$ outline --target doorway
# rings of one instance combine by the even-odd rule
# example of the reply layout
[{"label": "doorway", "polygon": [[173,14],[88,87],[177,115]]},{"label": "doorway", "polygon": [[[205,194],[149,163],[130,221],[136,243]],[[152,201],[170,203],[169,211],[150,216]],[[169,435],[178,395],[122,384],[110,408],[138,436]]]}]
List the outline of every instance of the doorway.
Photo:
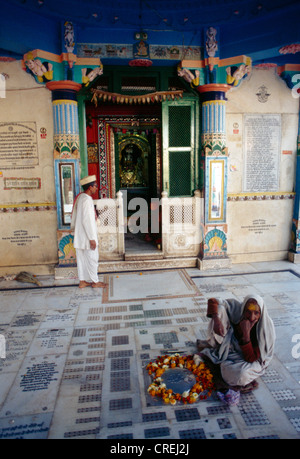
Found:
[{"label": "doorway", "polygon": [[123,196],[124,217],[125,227],[125,258],[131,255],[141,253],[150,255],[161,251],[161,245],[159,212],[154,213],[153,207],[159,199],[161,192],[161,179],[159,174],[161,153],[159,148],[160,144],[157,140],[160,136],[157,128],[143,126],[140,131],[136,130],[134,131],[122,129],[121,133],[115,133],[115,152],[116,192],[121,191]]},{"label": "doorway", "polygon": [[93,198],[116,199],[118,191],[122,191],[124,212],[125,257],[139,253],[147,256],[158,255],[162,248],[161,243],[159,213],[154,209],[157,222],[151,225],[151,209],[160,198],[162,190],[161,137],[161,106],[133,107],[109,106],[101,107],[101,111],[95,107],[87,104],[86,111],[89,122],[87,129],[87,144],[92,153],[88,155],[88,174],[95,174],[98,178],[99,196]]}]

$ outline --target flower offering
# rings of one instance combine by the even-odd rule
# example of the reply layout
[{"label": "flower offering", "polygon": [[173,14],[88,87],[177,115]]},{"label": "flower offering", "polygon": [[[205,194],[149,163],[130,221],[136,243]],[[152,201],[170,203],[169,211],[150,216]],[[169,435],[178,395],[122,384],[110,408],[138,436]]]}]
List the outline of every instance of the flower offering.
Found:
[{"label": "flower offering", "polygon": [[[173,355],[167,355],[159,357],[153,362],[150,362],[146,367],[147,372],[153,379],[147,390],[150,395],[153,396],[161,397],[164,402],[168,404],[174,405],[178,402],[182,402],[184,404],[190,404],[194,403],[198,400],[203,400],[210,396],[214,389],[213,376],[209,369],[204,362],[200,362],[200,365],[195,363],[192,355],[186,356],[182,356],[178,353]],[[195,384],[189,389],[182,392],[183,393],[174,392],[173,389],[167,387],[163,380],[163,374],[168,370],[177,368],[188,369],[194,376]]]}]

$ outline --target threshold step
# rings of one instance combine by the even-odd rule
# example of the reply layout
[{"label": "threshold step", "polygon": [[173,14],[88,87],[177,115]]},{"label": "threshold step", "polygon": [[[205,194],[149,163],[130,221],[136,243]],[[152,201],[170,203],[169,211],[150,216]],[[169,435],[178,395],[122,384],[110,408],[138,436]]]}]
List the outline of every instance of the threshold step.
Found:
[{"label": "threshold step", "polygon": [[102,274],[112,272],[117,272],[136,271],[149,270],[183,268],[189,268],[198,267],[198,257],[191,257],[189,258],[179,258],[161,259],[135,260],[113,261],[104,261],[99,263],[98,268],[98,272]]},{"label": "threshold step", "polygon": [[133,252],[129,252],[125,253],[125,261],[134,261],[139,260],[137,261],[150,260],[158,260],[163,259],[163,255],[162,252],[157,251],[141,252],[137,252],[131,251]]},{"label": "threshold step", "polygon": [[[196,257],[187,257],[185,258],[174,258],[139,260],[120,260],[122,261],[114,260],[100,261],[98,265],[98,273],[100,274],[135,271],[167,269],[176,269],[193,268],[195,267],[200,268],[199,263],[199,259]],[[59,280],[64,279],[78,279],[77,266],[57,266],[55,269],[55,279]]]}]

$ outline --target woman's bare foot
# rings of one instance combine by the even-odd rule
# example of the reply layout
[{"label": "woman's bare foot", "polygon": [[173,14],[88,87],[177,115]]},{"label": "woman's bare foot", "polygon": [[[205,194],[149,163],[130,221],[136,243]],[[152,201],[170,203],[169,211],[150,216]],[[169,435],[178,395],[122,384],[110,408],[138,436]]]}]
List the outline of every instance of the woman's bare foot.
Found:
[{"label": "woman's bare foot", "polygon": [[231,386],[232,389],[236,391],[240,391],[242,395],[250,392],[258,388],[259,386],[258,382],[255,380],[254,380],[248,384],[244,386]]}]

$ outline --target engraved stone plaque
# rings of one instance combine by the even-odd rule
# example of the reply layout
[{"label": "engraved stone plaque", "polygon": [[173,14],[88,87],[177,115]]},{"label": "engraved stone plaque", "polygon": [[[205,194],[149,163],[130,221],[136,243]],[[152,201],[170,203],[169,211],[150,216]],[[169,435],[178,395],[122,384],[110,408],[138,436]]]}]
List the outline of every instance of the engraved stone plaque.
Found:
[{"label": "engraved stone plaque", "polygon": [[3,169],[8,169],[16,167],[39,165],[37,143],[36,122],[16,122],[14,123],[0,123],[0,167]]},{"label": "engraved stone plaque", "polygon": [[281,116],[278,114],[248,114],[244,116],[244,169],[243,192],[266,192],[279,190],[279,165],[281,142]]}]

